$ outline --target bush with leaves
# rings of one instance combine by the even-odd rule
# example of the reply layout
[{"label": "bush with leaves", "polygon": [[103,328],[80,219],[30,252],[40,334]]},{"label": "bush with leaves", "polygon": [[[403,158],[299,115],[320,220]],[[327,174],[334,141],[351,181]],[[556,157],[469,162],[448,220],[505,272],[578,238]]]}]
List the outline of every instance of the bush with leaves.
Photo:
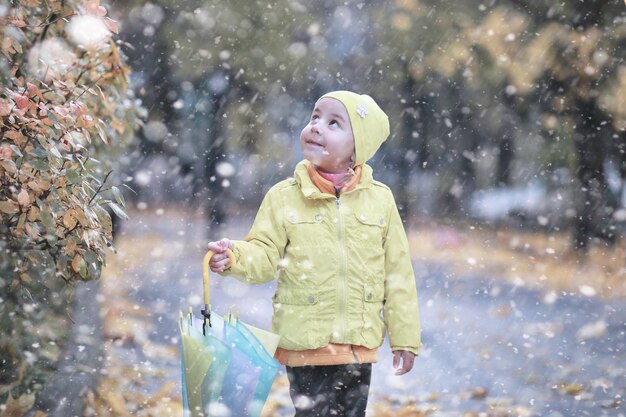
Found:
[{"label": "bush with leaves", "polygon": [[34,399],[34,393],[45,381],[46,369],[52,369],[62,342],[63,328],[50,327],[51,317],[63,316],[71,299],[73,282],[98,278],[112,240],[111,211],[122,217],[126,217],[122,193],[115,185],[124,151],[131,143],[142,109],[126,86],[129,71],[115,38],[118,31],[115,21],[107,17],[107,11],[98,0],[27,0],[0,7],[0,35],[1,43],[0,78],[3,87],[0,93],[0,316],[0,405],[7,398],[7,407],[16,406],[21,398],[21,409],[27,409]]}]

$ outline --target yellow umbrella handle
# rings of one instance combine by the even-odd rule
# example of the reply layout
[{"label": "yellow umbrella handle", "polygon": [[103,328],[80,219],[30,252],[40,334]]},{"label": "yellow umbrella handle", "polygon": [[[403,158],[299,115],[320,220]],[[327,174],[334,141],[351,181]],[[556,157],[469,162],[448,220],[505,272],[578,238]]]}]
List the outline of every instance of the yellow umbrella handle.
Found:
[{"label": "yellow umbrella handle", "polygon": [[[210,301],[210,294],[209,271],[209,264],[210,260],[215,253],[215,252],[210,250],[204,255],[203,266],[203,282],[204,302],[205,306],[209,309]],[[227,249],[227,254],[229,258],[230,267],[235,266],[236,262],[235,256],[232,250]]]}]

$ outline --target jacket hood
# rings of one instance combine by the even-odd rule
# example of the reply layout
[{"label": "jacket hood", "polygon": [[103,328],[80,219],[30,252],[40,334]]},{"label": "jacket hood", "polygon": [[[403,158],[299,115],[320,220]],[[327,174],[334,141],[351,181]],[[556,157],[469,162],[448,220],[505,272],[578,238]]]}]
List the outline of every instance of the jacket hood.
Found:
[{"label": "jacket hood", "polygon": [[323,95],[321,98],[332,98],[341,102],[346,109],[350,119],[355,145],[355,166],[361,165],[371,159],[389,135],[390,129],[388,118],[384,112],[370,96],[347,91],[334,91]]}]

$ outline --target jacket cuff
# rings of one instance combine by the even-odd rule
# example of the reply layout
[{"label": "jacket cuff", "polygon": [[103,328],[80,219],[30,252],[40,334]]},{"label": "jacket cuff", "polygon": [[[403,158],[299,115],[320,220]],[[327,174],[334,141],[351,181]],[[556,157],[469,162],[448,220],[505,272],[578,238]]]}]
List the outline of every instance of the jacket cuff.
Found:
[{"label": "jacket cuff", "polygon": [[422,344],[421,344],[416,348],[417,347],[397,346],[392,346],[391,348],[392,352],[399,351],[407,351],[411,352],[417,356],[419,356],[419,351],[422,346]]}]

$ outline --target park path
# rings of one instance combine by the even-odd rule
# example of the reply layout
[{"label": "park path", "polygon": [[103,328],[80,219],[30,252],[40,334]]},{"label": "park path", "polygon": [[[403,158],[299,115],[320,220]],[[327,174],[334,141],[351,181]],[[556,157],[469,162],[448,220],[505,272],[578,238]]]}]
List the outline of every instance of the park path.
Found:
[{"label": "park path", "polygon": [[[543,417],[626,416],[623,400],[626,395],[626,300],[607,301],[572,293],[545,293],[504,283],[496,277],[470,276],[452,276],[445,267],[445,258],[414,263],[419,294],[424,348],[411,374],[394,377],[387,343],[380,350],[380,362],[374,366],[369,415],[373,417],[472,416],[539,416]],[[249,217],[231,219],[223,230],[211,231],[202,216],[185,209],[152,209],[131,214],[131,220],[124,222],[116,243],[117,253],[110,256],[101,284],[99,300],[104,321],[105,359],[98,393],[87,401],[95,416],[140,415],[148,416],[181,415],[179,343],[177,322],[180,310],[186,311],[191,305],[198,313],[202,303],[201,262],[208,238],[242,238],[253,219]],[[250,288],[233,279],[213,279],[212,300],[215,311],[226,312],[232,306],[239,310],[243,319],[259,327],[269,327],[274,283]],[[282,369],[264,411],[266,416],[293,416],[284,373]]]}]

